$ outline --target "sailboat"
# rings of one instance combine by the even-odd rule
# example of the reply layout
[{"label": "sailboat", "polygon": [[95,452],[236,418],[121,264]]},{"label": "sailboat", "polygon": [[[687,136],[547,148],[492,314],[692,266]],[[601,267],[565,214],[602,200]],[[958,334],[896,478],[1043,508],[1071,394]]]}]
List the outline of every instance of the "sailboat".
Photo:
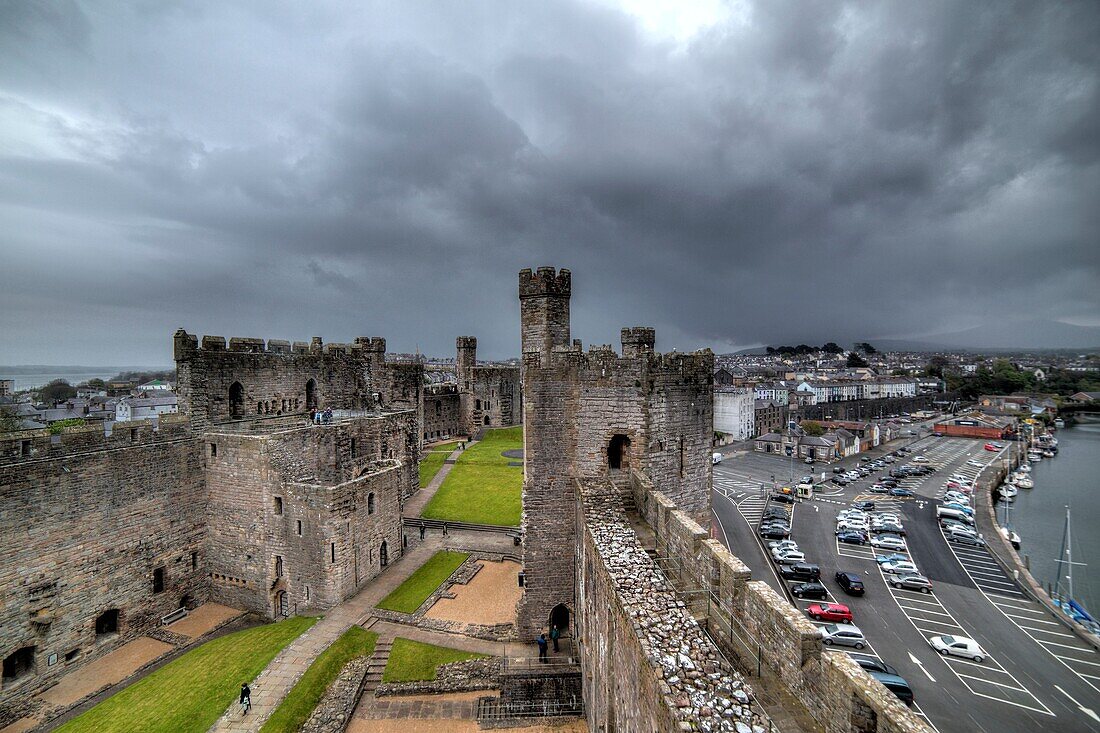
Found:
[{"label": "sailboat", "polygon": [[1057,573],[1058,581],[1052,592],[1052,598],[1062,612],[1094,634],[1100,635],[1100,623],[1091,615],[1074,599],[1073,576],[1073,566],[1085,564],[1072,561],[1070,508],[1067,504],[1061,556],[1057,560]]}]

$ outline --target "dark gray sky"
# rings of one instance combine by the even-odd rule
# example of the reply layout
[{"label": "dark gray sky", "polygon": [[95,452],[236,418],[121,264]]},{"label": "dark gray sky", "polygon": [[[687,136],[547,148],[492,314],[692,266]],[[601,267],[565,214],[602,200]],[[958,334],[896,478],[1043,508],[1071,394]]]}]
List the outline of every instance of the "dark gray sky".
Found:
[{"label": "dark gray sky", "polygon": [[588,342],[616,342],[620,325],[656,325],[660,349],[917,336],[968,328],[1010,314],[1100,326],[1100,4],[1083,2],[760,2],[640,3],[628,10],[612,2],[389,2],[14,2],[0,7],[0,363],[169,364],[172,330],[298,340],[385,335],[392,349],[450,354],[457,334],[477,335],[486,358],[518,353],[517,270],[544,264],[574,271],[574,335]]}]

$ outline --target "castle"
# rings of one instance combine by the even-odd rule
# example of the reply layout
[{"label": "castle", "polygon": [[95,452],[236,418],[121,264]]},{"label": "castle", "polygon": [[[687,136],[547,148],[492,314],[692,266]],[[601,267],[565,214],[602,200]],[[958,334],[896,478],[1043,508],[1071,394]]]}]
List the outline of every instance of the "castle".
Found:
[{"label": "castle", "polygon": [[[437,398],[425,394],[423,363],[386,360],[385,338],[358,338],[349,344],[203,336],[201,340],[181,329],[173,337],[181,413],[153,421],[74,427],[54,435],[45,430],[14,432],[0,440],[0,629],[0,656],[4,658],[0,711],[53,682],[66,671],[156,627],[177,609],[212,601],[270,618],[322,611],[353,595],[403,552],[402,503],[418,486],[421,443],[435,429]],[[457,433],[473,434],[485,426],[511,425],[519,417],[518,368],[482,367],[476,363],[476,338],[459,337],[459,384],[452,389]],[[315,409],[332,410],[332,420],[313,425],[307,415]]]}]

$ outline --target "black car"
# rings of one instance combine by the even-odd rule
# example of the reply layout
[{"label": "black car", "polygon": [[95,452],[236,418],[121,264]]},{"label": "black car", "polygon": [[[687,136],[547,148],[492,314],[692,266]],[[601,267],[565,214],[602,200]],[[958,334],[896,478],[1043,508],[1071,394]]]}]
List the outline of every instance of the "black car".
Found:
[{"label": "black car", "polygon": [[893,534],[902,536],[906,536],[906,532],[902,525],[891,522],[885,522],[883,523],[873,524],[871,528],[874,533],[879,534]]},{"label": "black car", "polygon": [[789,515],[782,507],[769,507],[762,516],[762,522],[777,520],[785,522],[789,522]]},{"label": "black car", "polygon": [[780,573],[782,577],[789,580],[812,581],[819,580],[820,576],[820,569],[818,565],[802,562],[789,565],[780,565]]},{"label": "black car", "polygon": [[866,536],[862,533],[854,531],[845,531],[835,535],[838,542],[849,544],[864,545],[867,541]]},{"label": "black car", "polygon": [[793,504],[795,502],[795,498],[793,494],[775,493],[770,496],[771,501],[783,503]]},{"label": "black car", "polygon": [[911,707],[914,702],[914,696],[911,688],[905,679],[895,674],[884,673],[879,671],[869,670],[868,673],[896,695],[900,701],[906,705]]},{"label": "black car", "polygon": [[849,483],[848,479],[841,476],[837,476],[832,479],[832,482],[836,484],[841,486],[845,486]]},{"label": "black car", "polygon": [[865,591],[862,581],[857,574],[845,571],[838,571],[835,576],[836,583],[849,595],[863,595]]},{"label": "black car", "polygon": [[839,474],[844,472],[846,470],[841,466],[835,466],[832,470],[834,474]]},{"label": "black car", "polygon": [[799,583],[791,587],[791,593],[797,598],[805,598],[822,600],[827,598],[827,591],[824,585],[816,581]]},{"label": "black car", "polygon": [[790,536],[790,531],[778,526],[763,526],[759,531],[760,537],[767,539],[784,539]]},{"label": "black car", "polygon": [[853,502],[852,507],[864,511],[873,511],[875,508],[875,502],[870,500],[863,500],[861,501]]}]

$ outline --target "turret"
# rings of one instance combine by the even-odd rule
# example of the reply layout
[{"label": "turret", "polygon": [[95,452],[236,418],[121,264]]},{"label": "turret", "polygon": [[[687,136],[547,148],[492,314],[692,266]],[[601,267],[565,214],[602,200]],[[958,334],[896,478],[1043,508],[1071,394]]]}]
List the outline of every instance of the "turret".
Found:
[{"label": "turret", "polygon": [[650,327],[623,327],[621,332],[622,356],[627,357],[635,357],[654,351],[655,339],[655,330]]},{"label": "turret", "polygon": [[470,369],[477,365],[477,361],[476,353],[477,349],[477,341],[476,337],[468,336],[461,336],[456,338],[456,377],[461,385],[466,378]]},{"label": "turret", "polygon": [[519,272],[519,296],[521,303],[521,332],[523,353],[536,352],[548,355],[555,346],[568,346],[570,342],[570,325],[569,304],[571,293],[571,272],[564,268],[556,272],[553,267],[540,267],[533,273],[529,268]]}]

